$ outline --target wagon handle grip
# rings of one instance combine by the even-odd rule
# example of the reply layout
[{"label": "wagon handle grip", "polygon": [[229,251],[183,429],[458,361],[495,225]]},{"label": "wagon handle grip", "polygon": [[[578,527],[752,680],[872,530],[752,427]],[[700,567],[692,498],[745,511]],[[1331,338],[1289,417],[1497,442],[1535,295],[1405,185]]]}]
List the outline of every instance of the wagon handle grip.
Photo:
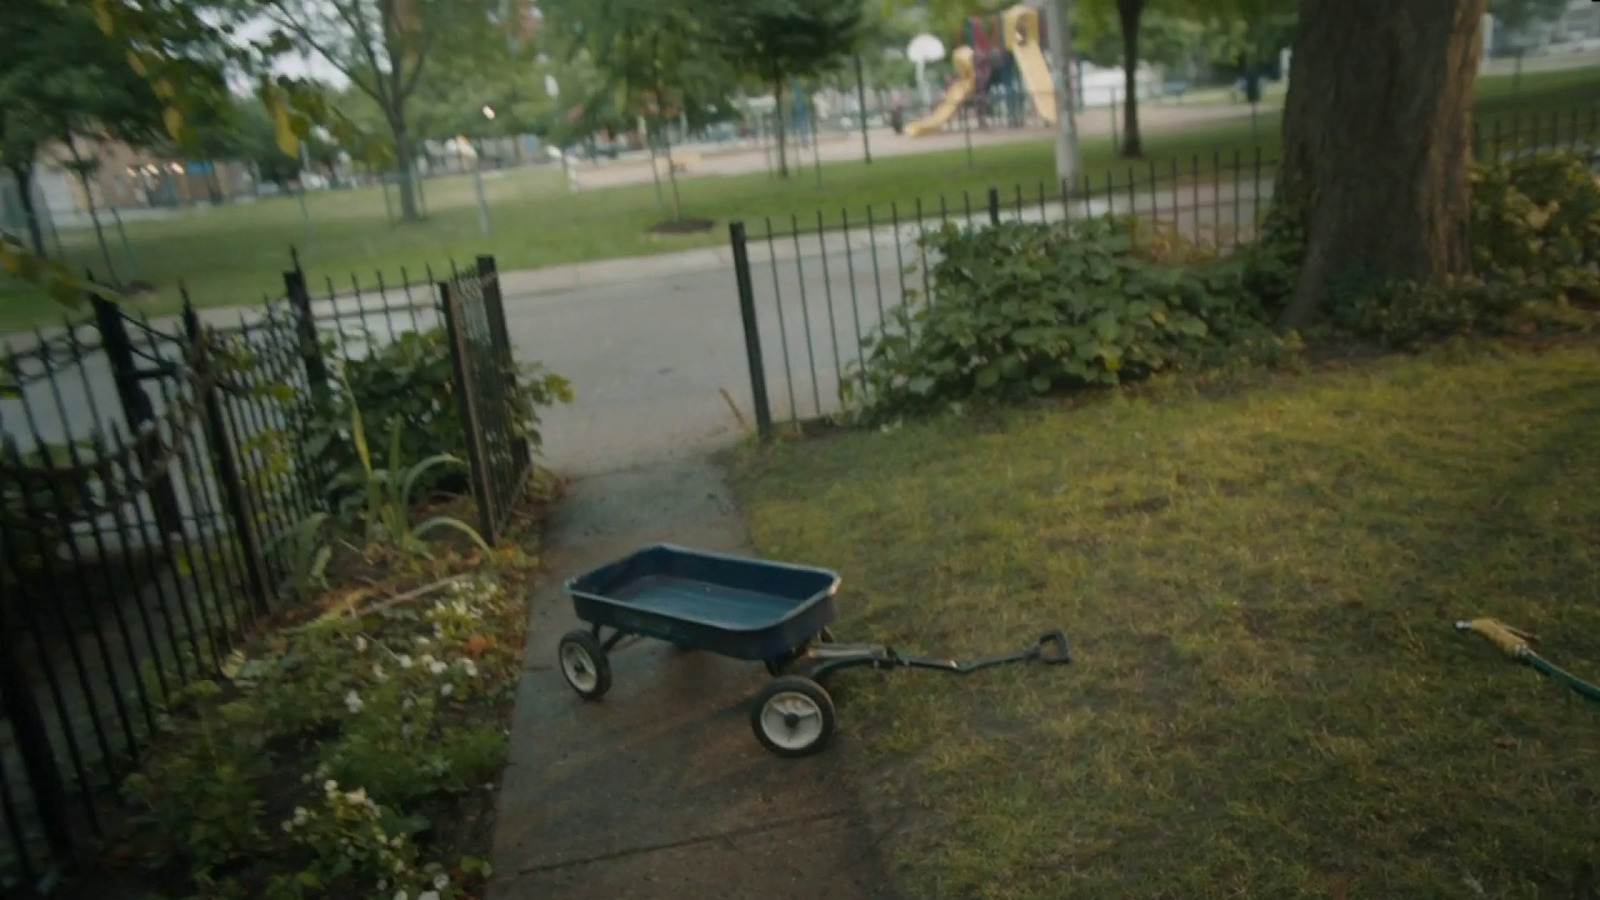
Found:
[{"label": "wagon handle grip", "polygon": [[1070,648],[1066,637],[1062,631],[1056,630],[1040,635],[1037,646],[1037,659],[1041,662],[1048,664],[1064,664],[1070,662]]}]

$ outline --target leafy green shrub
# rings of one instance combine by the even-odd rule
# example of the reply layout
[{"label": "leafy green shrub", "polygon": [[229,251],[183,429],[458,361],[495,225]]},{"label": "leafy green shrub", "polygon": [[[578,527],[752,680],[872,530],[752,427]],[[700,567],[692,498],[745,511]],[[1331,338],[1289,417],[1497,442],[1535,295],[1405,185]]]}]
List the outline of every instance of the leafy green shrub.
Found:
[{"label": "leafy green shrub", "polygon": [[[362,471],[358,448],[350,427],[352,405],[361,411],[373,433],[387,434],[398,424],[403,424],[401,454],[404,459],[421,460],[444,454],[467,459],[466,433],[454,391],[454,372],[445,328],[403,334],[364,357],[345,361],[342,374],[349,391],[347,396],[332,396],[314,415],[307,429],[306,457],[320,461],[326,478]],[[540,410],[558,402],[571,403],[573,396],[569,382],[537,364],[525,364],[503,374],[516,385],[510,399],[512,432],[536,454],[542,444]],[[422,493],[437,490],[463,492],[467,486],[463,472],[434,469],[415,486]]]},{"label": "leafy green shrub", "polygon": [[1477,165],[1472,172],[1472,249],[1475,268],[1483,277],[1513,284],[1530,284],[1554,290],[1568,299],[1600,298],[1600,182],[1590,171],[1586,154],[1548,153]]},{"label": "leafy green shrub", "polygon": [[847,407],[864,420],[925,410],[970,397],[1012,398],[1118,383],[1198,362],[1263,329],[1261,311],[1243,300],[1243,268],[1234,260],[1164,262],[1140,247],[1127,220],[1099,219],[1055,224],[1008,223],[979,230],[944,229],[925,238],[933,259],[931,298],[910,296],[865,343],[862,362],[848,373],[842,388]]},{"label": "leafy green shrub", "polygon": [[148,755],[140,772],[129,776],[122,786],[127,797],[134,802],[141,820],[171,845],[161,849],[161,857],[176,856],[186,859],[198,875],[204,876],[259,849],[266,839],[261,824],[264,808],[259,781],[271,770],[264,752],[264,725],[255,708],[246,703],[221,701],[222,691],[216,683],[202,680],[187,688],[185,700],[193,700],[193,719],[186,718],[174,727],[177,732]]},{"label": "leafy green shrub", "polygon": [[1475,334],[1494,335],[1516,332],[1529,325],[1559,321],[1560,306],[1572,300],[1600,299],[1600,183],[1588,170],[1587,159],[1576,154],[1546,153],[1475,165],[1472,170],[1471,253],[1477,276],[1426,283],[1355,278],[1331,286],[1330,310],[1334,325],[1348,332],[1395,346],[1410,346],[1424,341]]},{"label": "leafy green shrub", "polygon": [[1402,348],[1427,340],[1474,334],[1508,334],[1530,319],[1530,304],[1541,292],[1536,286],[1506,282],[1490,283],[1473,277],[1441,282],[1367,282],[1362,285],[1337,286],[1331,293],[1330,304],[1334,325],[1350,333]]}]

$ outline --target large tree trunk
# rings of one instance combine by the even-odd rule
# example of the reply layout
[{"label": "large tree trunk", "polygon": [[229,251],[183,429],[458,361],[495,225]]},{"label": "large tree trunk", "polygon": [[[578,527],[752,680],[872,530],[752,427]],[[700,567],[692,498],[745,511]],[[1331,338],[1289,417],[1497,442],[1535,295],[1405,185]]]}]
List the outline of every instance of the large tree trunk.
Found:
[{"label": "large tree trunk", "polygon": [[1310,323],[1323,308],[1330,280],[1352,275],[1390,279],[1432,279],[1469,272],[1468,232],[1471,117],[1485,0],[1303,0],[1283,127],[1283,159],[1274,196],[1278,211],[1304,226],[1306,250],[1296,290],[1282,314],[1279,325],[1290,329]]},{"label": "large tree trunk", "polygon": [[12,166],[10,170],[17,188],[22,209],[26,219],[30,238],[35,253],[40,259],[48,258],[42,228],[37,213],[32,192],[32,164]]},{"label": "large tree trunk", "polygon": [[1118,0],[1120,25],[1123,42],[1123,65],[1125,74],[1124,133],[1121,155],[1128,158],[1142,157],[1142,143],[1138,120],[1138,30],[1146,0]]},{"label": "large tree trunk", "polygon": [[388,118],[394,142],[397,164],[400,170],[399,196],[402,220],[413,221],[420,219],[416,188],[415,158],[409,138],[408,129],[403,109],[390,110]]}]

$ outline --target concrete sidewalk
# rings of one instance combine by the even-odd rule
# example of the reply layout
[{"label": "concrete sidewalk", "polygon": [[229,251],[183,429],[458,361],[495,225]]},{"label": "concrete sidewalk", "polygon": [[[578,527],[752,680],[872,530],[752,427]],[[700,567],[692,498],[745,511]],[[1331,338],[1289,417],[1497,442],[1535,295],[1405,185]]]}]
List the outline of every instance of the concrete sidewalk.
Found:
[{"label": "concrete sidewalk", "polygon": [[893,897],[845,766],[851,739],[849,714],[842,715],[836,741],[824,754],[800,760],[782,760],[761,748],[748,725],[748,704],[767,676],[761,667],[647,641],[612,653],[614,687],[601,702],[583,702],[566,684],[555,661],[556,642],[565,631],[578,626],[560,585],[566,579],[646,544],[663,540],[728,552],[750,553],[749,537],[717,467],[695,458],[582,478],[574,485],[554,524],[547,551],[551,578],[535,599],[530,640],[498,808],[490,900],[661,900],[716,897],[731,900],[846,900]]}]

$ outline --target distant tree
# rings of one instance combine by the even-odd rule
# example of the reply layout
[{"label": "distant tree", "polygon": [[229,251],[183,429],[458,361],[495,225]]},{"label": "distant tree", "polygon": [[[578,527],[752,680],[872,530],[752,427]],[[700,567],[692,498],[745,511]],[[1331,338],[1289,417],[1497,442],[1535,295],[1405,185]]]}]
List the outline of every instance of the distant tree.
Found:
[{"label": "distant tree", "polygon": [[1140,31],[1147,0],[1078,0],[1077,12],[1081,28],[1076,30],[1092,45],[1097,39],[1108,33],[1109,23],[1115,20],[1121,46],[1121,65],[1124,70],[1124,86],[1121,93],[1122,109],[1124,119],[1121,152],[1123,156],[1134,159],[1143,155],[1138,113],[1138,67],[1140,59]]},{"label": "distant tree", "polygon": [[862,0],[697,0],[705,20],[719,25],[713,33],[724,58],[740,71],[749,74],[772,88],[778,111],[776,140],[779,150],[779,175],[789,175],[785,147],[784,83],[791,77],[813,77],[837,68],[855,52],[863,33],[866,15]]},{"label": "distant tree", "polygon": [[728,96],[736,82],[736,71],[724,60],[716,35],[727,23],[708,18],[697,3],[680,0],[548,0],[543,6],[553,40],[563,43],[569,57],[585,59],[601,77],[587,100],[597,108],[611,107],[646,117],[652,154],[657,146],[665,152],[674,219],[683,219],[682,203],[665,124],[678,114],[698,125],[715,116],[715,111],[728,106]]},{"label": "distant tree", "polygon": [[[111,139],[135,146],[150,146],[164,137],[164,106],[155,86],[132,67],[123,47],[103,33],[86,7],[35,0],[14,0],[0,20],[0,45],[8,48],[0,58],[0,153],[22,196],[35,252],[44,255],[43,242],[31,200],[32,171],[42,148],[57,144],[72,157],[66,164],[80,181],[108,276],[116,276],[99,216],[92,179],[98,168],[98,146]],[[220,85],[220,72],[212,75]]]},{"label": "distant tree", "polygon": [[1513,93],[1519,93],[1524,57],[1532,42],[1537,26],[1554,22],[1560,19],[1569,4],[1567,0],[1490,0],[1489,10],[1507,33],[1514,60]]},{"label": "distant tree", "polygon": [[304,51],[316,55],[342,73],[358,91],[375,102],[389,131],[401,176],[400,203],[402,216],[409,221],[420,217],[415,184],[415,145],[408,105],[436,57],[494,53],[518,32],[515,22],[496,18],[506,10],[498,0],[234,0],[233,13],[239,21],[266,19],[276,30],[268,49],[278,54]]}]

